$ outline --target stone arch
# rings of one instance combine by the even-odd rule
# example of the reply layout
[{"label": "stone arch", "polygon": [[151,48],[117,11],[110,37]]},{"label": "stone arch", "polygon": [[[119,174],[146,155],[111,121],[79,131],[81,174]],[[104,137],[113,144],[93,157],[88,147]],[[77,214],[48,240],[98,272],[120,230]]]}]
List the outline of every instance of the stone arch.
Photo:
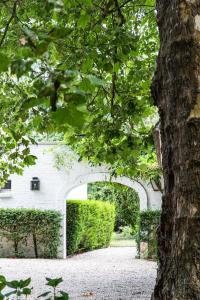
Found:
[{"label": "stone arch", "polygon": [[140,210],[145,210],[149,208],[149,201],[148,194],[144,186],[141,182],[135,180],[131,180],[130,178],[122,176],[123,177],[115,177],[111,178],[109,172],[102,171],[104,172],[98,171],[100,172],[91,172],[83,174],[80,175],[76,177],[69,182],[65,182],[65,183],[59,193],[57,201],[61,202],[60,203],[61,211],[63,216],[62,235],[62,243],[59,256],[63,258],[66,258],[66,247],[67,243],[66,236],[66,202],[64,201],[66,198],[68,193],[73,189],[83,184],[85,184],[95,182],[115,182],[129,187],[133,189],[138,193],[140,201]]},{"label": "stone arch", "polygon": [[129,187],[133,189],[138,193],[140,200],[140,210],[145,210],[149,208],[149,203],[148,194],[144,186],[141,182],[135,180],[131,180],[130,178],[124,176],[120,177],[116,177],[110,178],[110,176],[109,172],[96,172],[94,173],[89,173],[82,175],[77,176],[72,183],[68,184],[67,183],[62,187],[60,200],[61,199],[65,199],[68,193],[75,188],[83,184],[85,184],[95,182],[115,182]]}]

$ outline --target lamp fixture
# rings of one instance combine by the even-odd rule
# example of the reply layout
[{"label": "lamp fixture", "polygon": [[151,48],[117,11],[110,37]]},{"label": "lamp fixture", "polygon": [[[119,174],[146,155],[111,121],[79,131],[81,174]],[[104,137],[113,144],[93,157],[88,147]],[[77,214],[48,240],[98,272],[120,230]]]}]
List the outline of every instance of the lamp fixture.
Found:
[{"label": "lamp fixture", "polygon": [[31,190],[36,191],[40,190],[40,181],[38,177],[33,177],[31,181]]}]

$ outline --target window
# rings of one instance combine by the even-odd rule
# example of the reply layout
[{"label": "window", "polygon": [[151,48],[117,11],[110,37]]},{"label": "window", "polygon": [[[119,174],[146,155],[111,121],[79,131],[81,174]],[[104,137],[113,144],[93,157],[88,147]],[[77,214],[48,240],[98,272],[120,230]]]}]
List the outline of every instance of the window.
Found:
[{"label": "window", "polygon": [[11,190],[11,180],[8,180],[2,189],[5,190]]}]

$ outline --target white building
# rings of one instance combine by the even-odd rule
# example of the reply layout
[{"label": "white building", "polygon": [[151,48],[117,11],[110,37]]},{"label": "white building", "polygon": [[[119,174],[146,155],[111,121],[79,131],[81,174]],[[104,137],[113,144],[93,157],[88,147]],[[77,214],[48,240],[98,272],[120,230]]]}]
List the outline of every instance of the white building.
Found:
[{"label": "white building", "polygon": [[[65,147],[47,143],[41,143],[41,144],[31,146],[31,153],[38,157],[37,162],[35,165],[25,169],[23,176],[13,175],[11,177],[11,188],[2,190],[0,192],[0,207],[5,208],[28,208],[51,209],[55,209],[60,211],[63,217],[62,236],[62,244],[59,253],[59,257],[66,258],[66,199],[87,199],[87,184],[93,182],[106,181],[110,181],[110,176],[109,172],[105,166],[97,167],[92,167],[86,162],[79,162],[75,154]],[[138,192],[140,200],[140,210],[153,209],[159,209],[161,206],[161,193],[158,191],[154,191],[150,184],[143,182],[134,181],[126,177],[111,178],[113,179],[111,181],[120,183],[134,189]],[[39,183],[39,190],[32,190],[30,186],[34,176]]]}]

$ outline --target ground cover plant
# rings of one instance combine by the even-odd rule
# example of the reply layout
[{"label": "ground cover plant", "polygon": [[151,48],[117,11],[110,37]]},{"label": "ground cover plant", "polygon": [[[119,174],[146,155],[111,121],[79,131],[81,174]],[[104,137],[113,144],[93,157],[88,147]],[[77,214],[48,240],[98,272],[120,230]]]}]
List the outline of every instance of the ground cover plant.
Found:
[{"label": "ground cover plant", "polygon": [[[3,300],[20,300],[31,299],[32,297],[31,295],[34,287],[30,287],[31,282],[31,278],[28,278],[24,280],[17,280],[7,281],[7,279],[2,275],[0,275],[0,299]],[[69,294],[59,289],[58,287],[61,282],[63,282],[62,278],[46,278],[47,282],[46,285],[50,287],[51,287],[52,290],[45,292],[37,297],[37,299],[52,300],[60,299],[61,300],[68,300],[69,298]]]},{"label": "ground cover plant", "polygon": [[32,254],[28,254],[29,250],[27,244],[33,249],[32,256],[38,257],[49,258],[57,257],[58,246],[60,242],[60,238],[61,216],[59,212],[51,210],[27,209],[9,209],[11,208],[4,209],[0,208],[0,244],[1,248],[0,250],[5,252],[4,247],[7,247],[7,243],[9,243],[9,247],[12,247],[12,257],[22,257],[27,256]]},{"label": "ground cover plant", "polygon": [[101,201],[81,200],[68,200],[67,203],[67,254],[70,255],[79,252],[86,251],[99,248],[108,247],[110,243],[114,227],[115,219],[115,208],[113,204],[107,203]]}]

